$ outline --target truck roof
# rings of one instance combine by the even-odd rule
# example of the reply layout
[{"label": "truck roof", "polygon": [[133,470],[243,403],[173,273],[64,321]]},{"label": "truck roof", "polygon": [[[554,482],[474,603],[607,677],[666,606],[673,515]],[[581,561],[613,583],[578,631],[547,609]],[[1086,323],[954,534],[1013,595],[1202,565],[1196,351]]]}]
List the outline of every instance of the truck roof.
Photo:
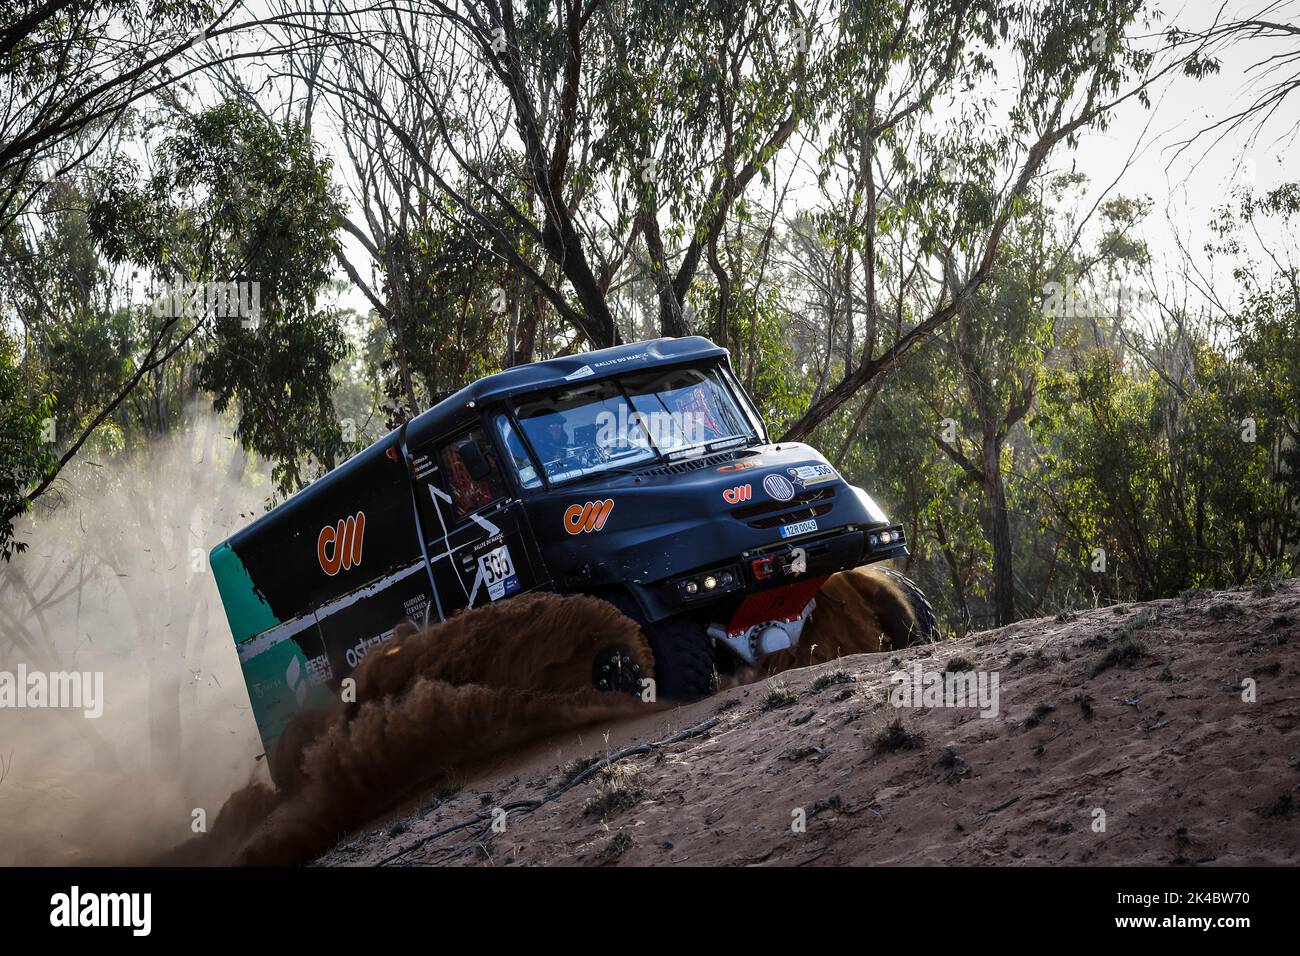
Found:
[{"label": "truck roof", "polygon": [[508,369],[482,378],[457,391],[432,408],[411,420],[407,427],[407,445],[417,444],[455,426],[471,402],[479,406],[504,398],[591,381],[662,364],[679,364],[726,356],[728,351],[701,336],[664,338],[625,344],[601,350],[570,355]]},{"label": "truck roof", "polygon": [[[517,395],[588,382],[660,365],[681,364],[726,357],[729,351],[700,336],[641,341],[588,352],[574,354],[511,368],[474,381],[407,422],[405,439],[408,447],[416,447],[454,428],[477,413],[480,406]],[[401,431],[398,427],[222,542],[236,546],[255,537],[261,528],[309,503],[329,494],[333,487],[347,483],[351,474],[365,469],[400,443]]]}]

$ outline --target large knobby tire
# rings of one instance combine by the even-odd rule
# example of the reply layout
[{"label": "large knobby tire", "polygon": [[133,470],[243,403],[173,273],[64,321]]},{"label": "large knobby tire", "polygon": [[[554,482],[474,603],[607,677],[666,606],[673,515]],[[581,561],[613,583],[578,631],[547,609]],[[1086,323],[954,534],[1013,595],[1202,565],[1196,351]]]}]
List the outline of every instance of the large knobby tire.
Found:
[{"label": "large knobby tire", "polygon": [[929,643],[938,639],[939,632],[935,615],[932,607],[921,589],[913,581],[902,574],[890,568],[877,568],[879,572],[887,576],[896,583],[906,596],[916,619],[916,627],[909,633],[904,643],[895,645],[895,649],[923,643]]},{"label": "large knobby tire", "polygon": [[716,672],[713,641],[702,624],[688,615],[681,615],[642,626],[653,653],[657,698],[685,702],[697,700],[712,694],[716,686]]}]

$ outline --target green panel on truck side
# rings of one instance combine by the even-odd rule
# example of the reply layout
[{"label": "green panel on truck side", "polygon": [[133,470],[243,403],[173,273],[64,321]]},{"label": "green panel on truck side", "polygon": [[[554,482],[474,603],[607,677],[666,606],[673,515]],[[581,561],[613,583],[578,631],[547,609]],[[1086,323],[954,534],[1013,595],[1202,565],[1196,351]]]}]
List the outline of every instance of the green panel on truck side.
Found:
[{"label": "green panel on truck side", "polygon": [[[240,648],[241,665],[255,717],[269,760],[273,760],[275,741],[291,719],[306,710],[322,709],[331,704],[334,698],[330,688],[312,678],[309,662],[298,642],[289,637],[280,637],[267,641],[268,634],[257,641],[249,641]],[[315,626],[313,617],[310,630],[314,636]]]},{"label": "green panel on truck side", "polygon": [[239,643],[281,623],[258,592],[242,562],[228,544],[223,543],[210,552],[210,562],[235,643]]}]

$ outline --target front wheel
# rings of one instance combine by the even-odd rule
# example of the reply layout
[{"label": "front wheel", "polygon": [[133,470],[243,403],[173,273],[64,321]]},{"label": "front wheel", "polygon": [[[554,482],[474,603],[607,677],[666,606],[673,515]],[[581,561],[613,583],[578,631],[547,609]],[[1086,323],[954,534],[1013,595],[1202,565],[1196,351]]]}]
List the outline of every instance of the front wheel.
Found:
[{"label": "front wheel", "polygon": [[632,648],[621,644],[615,644],[603,648],[595,654],[592,669],[592,685],[596,690],[636,694],[640,692],[643,674]]},{"label": "front wheel", "polygon": [[919,588],[901,573],[873,565],[856,568],[830,575],[816,596],[816,608],[803,632],[793,666],[804,666],[855,654],[891,651],[934,640],[938,633],[932,608]]},{"label": "front wheel", "polygon": [[657,697],[683,702],[697,700],[712,694],[716,686],[716,673],[713,642],[702,623],[688,615],[677,616],[642,626],[653,654]]}]

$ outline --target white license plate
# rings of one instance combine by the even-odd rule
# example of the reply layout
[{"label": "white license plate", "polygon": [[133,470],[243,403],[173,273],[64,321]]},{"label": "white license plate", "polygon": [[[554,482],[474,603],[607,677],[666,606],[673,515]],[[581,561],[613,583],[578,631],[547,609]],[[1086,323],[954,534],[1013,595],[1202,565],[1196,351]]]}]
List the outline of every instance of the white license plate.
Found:
[{"label": "white license plate", "polygon": [[815,518],[782,526],[780,532],[782,538],[787,538],[812,532],[817,530],[818,526]]}]

